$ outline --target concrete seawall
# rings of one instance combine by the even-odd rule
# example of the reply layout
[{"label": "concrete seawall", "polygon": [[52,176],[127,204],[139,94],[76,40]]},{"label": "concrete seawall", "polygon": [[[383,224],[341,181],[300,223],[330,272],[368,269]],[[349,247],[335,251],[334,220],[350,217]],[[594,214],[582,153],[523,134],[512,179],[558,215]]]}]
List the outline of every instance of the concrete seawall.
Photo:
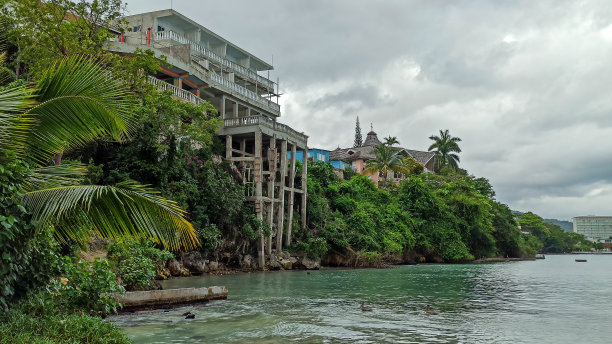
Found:
[{"label": "concrete seawall", "polygon": [[155,308],[164,308],[176,305],[205,302],[211,300],[227,299],[228,289],[224,286],[213,286],[211,287],[174,289],[145,291],[139,291],[127,292],[123,295],[119,295],[117,299],[123,306],[122,311],[138,309]]}]

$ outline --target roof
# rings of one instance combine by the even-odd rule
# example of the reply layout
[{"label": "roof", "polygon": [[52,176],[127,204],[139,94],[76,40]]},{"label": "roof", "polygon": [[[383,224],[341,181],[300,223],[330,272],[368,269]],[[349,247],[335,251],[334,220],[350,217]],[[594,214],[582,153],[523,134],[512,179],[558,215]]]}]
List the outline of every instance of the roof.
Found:
[{"label": "roof", "polygon": [[[341,161],[352,161],[361,159],[366,160],[370,160],[376,158],[374,151],[375,146],[365,146],[341,149],[339,148],[330,152],[330,161],[340,160]],[[392,147],[400,153],[404,152],[406,156],[410,156],[418,162],[425,165],[434,157],[435,153],[408,149],[401,147]]]},{"label": "roof", "polygon": [[377,138],[377,134],[373,131],[370,131],[367,135],[365,142],[364,141],[363,146],[370,146],[372,147],[377,146],[381,144],[381,141]]}]

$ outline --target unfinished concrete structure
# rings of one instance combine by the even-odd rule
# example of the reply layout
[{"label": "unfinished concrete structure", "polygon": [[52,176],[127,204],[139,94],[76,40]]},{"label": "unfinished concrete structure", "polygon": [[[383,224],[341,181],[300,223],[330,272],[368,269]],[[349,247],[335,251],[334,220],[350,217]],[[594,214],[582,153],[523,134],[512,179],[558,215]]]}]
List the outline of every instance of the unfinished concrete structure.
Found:
[{"label": "unfinished concrete structure", "polygon": [[[245,186],[247,200],[252,203],[258,218],[267,223],[271,230],[271,235],[264,237],[262,230],[258,245],[258,262],[260,267],[264,267],[266,254],[282,251],[283,246],[291,245],[291,231],[294,217],[299,216],[302,226],[306,227],[307,163],[303,163],[301,176],[296,175],[296,152],[301,151],[307,156],[307,136],[277,121],[280,115],[278,84],[259,74],[259,72],[272,70],[272,66],[177,12],[170,9],[125,17],[128,24],[128,32],[109,42],[109,49],[123,55],[133,54],[138,49],[150,49],[157,56],[165,56],[169,66],[164,67],[155,75],[150,76],[150,81],[161,89],[171,91],[175,97],[197,104],[203,100],[209,101],[219,112],[223,119],[223,126],[218,133],[226,142],[225,158],[240,175]],[[291,159],[286,158],[288,150],[292,152]]]}]

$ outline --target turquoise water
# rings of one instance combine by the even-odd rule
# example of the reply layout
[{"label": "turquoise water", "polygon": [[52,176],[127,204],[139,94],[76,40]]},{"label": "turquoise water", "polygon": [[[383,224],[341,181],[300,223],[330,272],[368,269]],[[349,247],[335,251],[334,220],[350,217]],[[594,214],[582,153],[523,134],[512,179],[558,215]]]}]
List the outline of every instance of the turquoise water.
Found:
[{"label": "turquoise water", "polygon": [[[125,315],[112,318],[138,343],[446,343],[612,343],[612,256],[596,255],[547,255],[545,260],[482,264],[401,266],[388,269],[371,269],[349,270],[327,269],[312,272],[298,271],[255,273],[224,276],[207,276],[175,279],[165,282],[164,287],[170,288],[224,285],[230,290],[228,300],[141,315]],[[428,315],[423,311],[428,303],[438,311],[438,315]],[[373,308],[373,312],[362,312],[359,307],[362,300]],[[187,311],[197,314],[195,320],[186,320],[181,314]],[[587,258],[588,263],[576,263],[574,258]]]}]

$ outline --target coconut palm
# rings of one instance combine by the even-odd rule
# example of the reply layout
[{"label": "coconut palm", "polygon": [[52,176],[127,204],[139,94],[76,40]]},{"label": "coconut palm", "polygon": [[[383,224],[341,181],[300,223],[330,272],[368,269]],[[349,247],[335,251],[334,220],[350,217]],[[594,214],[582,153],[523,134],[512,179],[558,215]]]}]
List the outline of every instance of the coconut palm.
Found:
[{"label": "coconut palm", "polygon": [[147,238],[173,249],[194,247],[199,244],[194,228],[185,218],[185,214],[175,202],[163,198],[154,191],[133,182],[126,182],[114,186],[106,185],[80,185],[86,169],[79,164],[69,164],[49,166],[53,157],[68,149],[77,147],[103,137],[118,141],[127,140],[131,131],[131,124],[126,91],[114,81],[112,76],[92,60],[80,58],[69,58],[59,62],[48,71],[34,87],[22,86],[11,87],[0,90],[0,151],[5,152],[0,157],[0,167],[10,161],[21,160],[28,164],[32,172],[29,178],[24,184],[25,194],[22,201],[40,226],[52,225],[57,238],[63,241],[82,241],[93,235],[113,239],[125,237]]},{"label": "coconut palm", "polygon": [[367,161],[364,170],[369,173],[374,173],[381,172],[385,180],[385,185],[388,178],[388,171],[399,172],[405,172],[405,166],[403,162],[403,156],[397,154],[397,150],[392,148],[385,144],[380,144],[374,148],[375,158]]},{"label": "coconut palm", "polygon": [[394,137],[390,136],[383,139],[385,140],[384,144],[388,146],[392,146],[396,144],[399,144],[399,142],[396,137]]},{"label": "coconut palm", "polygon": [[435,142],[428,148],[429,152],[435,149],[435,165],[434,167],[435,171],[439,171],[444,165],[449,165],[455,169],[458,169],[458,164],[460,160],[459,156],[454,153],[460,153],[461,150],[458,144],[461,140],[460,138],[451,136],[448,129],[444,130],[445,131],[440,130],[440,136],[433,135],[428,138]]}]

